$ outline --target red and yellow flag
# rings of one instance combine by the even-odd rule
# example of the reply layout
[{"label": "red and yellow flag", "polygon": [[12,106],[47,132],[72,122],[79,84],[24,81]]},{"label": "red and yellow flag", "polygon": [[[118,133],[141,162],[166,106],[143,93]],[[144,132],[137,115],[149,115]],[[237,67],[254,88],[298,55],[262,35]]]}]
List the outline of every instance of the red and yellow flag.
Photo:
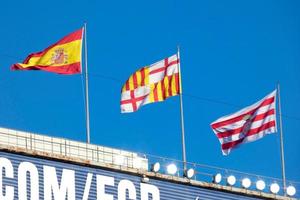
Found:
[{"label": "red and yellow flag", "polygon": [[62,74],[74,74],[81,73],[81,56],[82,42],[83,28],[82,28],[66,36],[54,44],[50,46],[44,50],[40,52],[30,54],[22,63],[13,64],[11,67],[12,70],[42,70],[55,73]]},{"label": "red and yellow flag", "polygon": [[150,103],[163,101],[169,97],[174,96],[180,94],[179,73],[179,59],[176,54],[149,66],[142,68],[131,75],[124,85],[122,89],[121,98],[121,112],[124,113],[132,112],[136,111],[143,105]]}]

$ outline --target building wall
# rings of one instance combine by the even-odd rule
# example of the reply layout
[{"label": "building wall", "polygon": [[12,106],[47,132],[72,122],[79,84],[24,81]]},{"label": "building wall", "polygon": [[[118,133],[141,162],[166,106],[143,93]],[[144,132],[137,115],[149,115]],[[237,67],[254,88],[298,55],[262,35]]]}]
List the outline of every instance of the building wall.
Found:
[{"label": "building wall", "polygon": [[259,198],[247,197],[242,195],[234,194],[192,186],[160,180],[149,179],[149,182],[143,183],[140,176],[111,170],[73,164],[40,158],[8,152],[0,151],[0,168],[2,176],[0,176],[0,189],[2,188],[0,195],[0,200],[25,199],[29,199],[62,200],[66,199],[71,200],[124,200],[130,199],[145,200],[221,200],[236,200],[240,199],[247,200],[253,200]]}]

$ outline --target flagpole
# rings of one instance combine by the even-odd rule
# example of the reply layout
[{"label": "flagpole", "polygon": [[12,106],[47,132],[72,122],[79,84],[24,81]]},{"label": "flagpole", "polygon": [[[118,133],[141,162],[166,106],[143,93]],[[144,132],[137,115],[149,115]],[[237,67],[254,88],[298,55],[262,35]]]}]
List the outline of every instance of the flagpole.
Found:
[{"label": "flagpole", "polygon": [[183,163],[184,175],[186,175],[187,166],[186,155],[185,139],[184,122],[183,102],[182,93],[182,87],[181,74],[180,61],[181,63],[180,56],[180,49],[178,45],[178,47],[177,56],[179,61],[178,64],[179,73],[179,77],[180,95],[180,105],[181,123],[182,141],[182,155]]},{"label": "flagpole", "polygon": [[279,118],[280,134],[280,141],[281,157],[281,166],[282,172],[283,186],[284,194],[286,197],[286,184],[285,167],[284,151],[283,136],[282,119],[281,106],[280,89],[280,85],[278,82],[277,86],[278,98],[278,104]]},{"label": "flagpole", "polygon": [[85,41],[84,39],[85,47],[84,45],[85,53],[85,90],[86,110],[86,143],[90,144],[90,128],[89,111],[89,101],[88,84],[88,68],[87,51],[87,25],[88,24],[84,23],[84,35]]}]

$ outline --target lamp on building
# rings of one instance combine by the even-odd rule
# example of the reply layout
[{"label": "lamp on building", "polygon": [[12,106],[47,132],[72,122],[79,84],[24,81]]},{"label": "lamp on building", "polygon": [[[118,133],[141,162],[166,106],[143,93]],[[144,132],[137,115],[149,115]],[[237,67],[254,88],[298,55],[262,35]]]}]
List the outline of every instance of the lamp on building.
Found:
[{"label": "lamp on building", "polygon": [[251,180],[249,178],[245,178],[243,179],[242,180],[242,184],[243,188],[247,189],[248,188],[251,186]]},{"label": "lamp on building", "polygon": [[185,171],[185,177],[189,178],[190,180],[195,174],[195,170],[192,168],[191,168]]},{"label": "lamp on building", "polygon": [[177,171],[177,167],[173,162],[171,165],[170,163],[167,167],[167,170],[168,174],[174,175]]},{"label": "lamp on building", "polygon": [[270,189],[271,193],[276,194],[279,192],[280,188],[278,184],[277,183],[273,183],[270,185]]},{"label": "lamp on building", "polygon": [[256,189],[260,191],[264,190],[266,185],[264,181],[262,180],[258,180],[256,183]]},{"label": "lamp on building", "polygon": [[157,162],[153,164],[152,163],[151,170],[152,171],[156,173],[160,170],[160,164],[161,163]]},{"label": "lamp on building", "polygon": [[149,178],[145,175],[143,175],[141,179],[141,182],[146,183],[150,182],[149,181]]},{"label": "lamp on building", "polygon": [[236,179],[235,176],[231,175],[227,177],[227,184],[231,186],[232,186],[236,183]]},{"label": "lamp on building", "polygon": [[293,186],[288,186],[286,190],[287,194],[290,196],[294,196],[296,193],[296,188]]},{"label": "lamp on building", "polygon": [[219,184],[222,180],[222,175],[219,173],[218,173],[214,175],[213,178],[213,183]]}]

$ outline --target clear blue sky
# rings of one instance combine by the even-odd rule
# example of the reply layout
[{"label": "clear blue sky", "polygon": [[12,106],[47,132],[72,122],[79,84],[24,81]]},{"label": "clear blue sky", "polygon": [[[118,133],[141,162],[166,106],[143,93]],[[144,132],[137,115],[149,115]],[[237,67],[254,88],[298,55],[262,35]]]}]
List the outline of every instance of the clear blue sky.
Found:
[{"label": "clear blue sky", "polygon": [[188,161],[281,178],[280,166],[279,135],[273,134],[253,143],[246,144],[226,157],[222,155],[219,142],[210,128],[209,124],[218,118],[236,111],[257,101],[275,89],[276,82],[280,81],[281,89],[286,167],[286,174],[288,179],[300,181],[300,139],[299,135],[300,125],[300,14],[299,10],[300,2],[296,0],[259,0],[245,1],[235,0],[225,1],[221,0],[193,1],[160,0],[146,1],[137,0],[129,1],[63,1],[59,0],[45,1],[19,1],[1,1],[0,14],[1,20],[0,77],[0,126],[15,129],[85,141],[85,119],[82,80],[80,75],[66,76],[39,71],[9,71],[10,65],[21,61],[30,53],[42,50],[59,39],[82,26],[85,21],[88,25],[88,55],[90,82],[91,142],[96,144],[167,157],[181,159],[181,139],[179,104],[179,97],[173,97],[161,103],[150,104],[141,108],[137,113],[121,114],[119,104],[121,86],[133,72],[143,66],[148,65],[175,53],[177,44],[181,46],[181,60],[186,134],[187,156]]}]

